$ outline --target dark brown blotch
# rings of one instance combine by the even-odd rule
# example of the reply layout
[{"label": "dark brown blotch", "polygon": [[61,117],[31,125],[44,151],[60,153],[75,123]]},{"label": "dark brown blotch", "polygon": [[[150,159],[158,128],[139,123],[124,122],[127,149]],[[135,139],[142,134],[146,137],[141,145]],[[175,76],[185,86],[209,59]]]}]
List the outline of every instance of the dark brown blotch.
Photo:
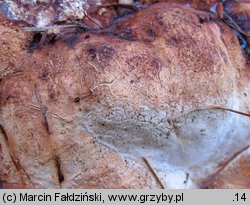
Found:
[{"label": "dark brown blotch", "polygon": [[97,63],[101,66],[105,66],[104,67],[108,66],[115,57],[116,56],[116,52],[115,49],[110,46],[104,45],[100,46],[96,45],[92,45],[87,49],[87,53],[88,59]]},{"label": "dark brown blotch", "polygon": [[152,28],[148,28],[146,31],[146,34],[150,37],[155,37],[156,34],[155,33],[153,29]]}]

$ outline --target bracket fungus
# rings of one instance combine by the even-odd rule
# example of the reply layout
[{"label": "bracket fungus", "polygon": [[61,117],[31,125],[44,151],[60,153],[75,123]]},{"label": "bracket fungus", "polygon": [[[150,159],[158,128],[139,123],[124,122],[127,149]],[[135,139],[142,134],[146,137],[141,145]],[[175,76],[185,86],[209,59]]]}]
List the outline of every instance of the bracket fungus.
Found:
[{"label": "bracket fungus", "polygon": [[185,5],[170,3],[157,3],[114,22],[111,26],[96,30],[72,30],[61,35],[55,40],[37,48],[29,47],[34,38],[32,33],[22,30],[11,21],[1,17],[0,30],[0,185],[7,188],[151,188],[159,187],[170,188],[249,188],[250,132],[250,80],[248,62],[232,29],[215,15],[207,11],[198,10]]}]

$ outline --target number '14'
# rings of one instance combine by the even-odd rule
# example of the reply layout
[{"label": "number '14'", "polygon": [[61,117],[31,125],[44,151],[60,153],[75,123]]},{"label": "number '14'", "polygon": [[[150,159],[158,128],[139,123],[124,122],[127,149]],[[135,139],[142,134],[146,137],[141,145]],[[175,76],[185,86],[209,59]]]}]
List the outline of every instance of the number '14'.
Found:
[{"label": "number '14'", "polygon": [[245,201],[246,200],[246,196],[244,192],[242,195],[239,195],[239,193],[237,193],[235,194],[236,198],[237,201],[241,200]]}]

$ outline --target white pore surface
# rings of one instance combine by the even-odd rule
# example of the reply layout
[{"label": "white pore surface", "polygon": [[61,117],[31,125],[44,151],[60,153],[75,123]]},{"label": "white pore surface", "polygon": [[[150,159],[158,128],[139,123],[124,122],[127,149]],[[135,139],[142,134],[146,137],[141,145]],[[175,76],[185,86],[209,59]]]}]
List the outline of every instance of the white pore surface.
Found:
[{"label": "white pore surface", "polygon": [[[77,121],[81,118],[82,122],[80,126],[92,136],[94,136],[100,144],[116,152],[122,157],[128,161],[131,159],[142,163],[141,157],[145,157],[157,172],[168,188],[184,188],[195,187],[191,179],[202,177],[212,172],[223,159],[234,153],[234,151],[241,147],[249,131],[249,121],[246,117],[222,110],[212,109],[206,109],[189,112],[173,119],[168,119],[166,111],[162,110],[158,110],[145,106],[140,108],[138,112],[126,105],[119,104],[119,106],[113,104],[108,100],[102,104],[109,104],[113,111],[107,111],[101,103],[98,109],[96,106],[91,112],[91,109],[86,113],[79,114]],[[228,106],[237,110],[239,107],[237,99],[234,95],[230,98]],[[189,176],[187,181],[187,175]]]}]

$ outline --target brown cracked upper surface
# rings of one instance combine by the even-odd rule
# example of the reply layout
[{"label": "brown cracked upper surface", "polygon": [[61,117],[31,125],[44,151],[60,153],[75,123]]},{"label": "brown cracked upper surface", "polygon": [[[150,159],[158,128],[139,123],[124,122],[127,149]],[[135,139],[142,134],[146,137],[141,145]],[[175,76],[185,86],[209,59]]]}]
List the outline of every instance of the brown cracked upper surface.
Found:
[{"label": "brown cracked upper surface", "polygon": [[[58,187],[69,188],[138,188],[159,186],[140,159],[140,155],[160,162],[164,160],[172,166],[187,169],[195,167],[203,178],[212,171],[203,172],[203,165],[211,161],[211,167],[218,163],[232,147],[231,139],[226,143],[221,143],[224,139],[222,134],[229,131],[225,123],[231,123],[232,116],[223,111],[193,111],[213,105],[231,108],[239,104],[239,109],[244,107],[245,97],[240,103],[234,95],[241,89],[239,85],[241,71],[244,67],[245,62],[236,37],[228,26],[217,20],[211,14],[175,4],[157,4],[120,21],[111,29],[104,30],[99,33],[83,32],[69,33],[59,38],[54,44],[31,50],[27,47],[30,37],[22,31],[1,24],[0,39],[3,51],[0,56],[1,65],[0,72],[1,137],[0,164],[1,173],[0,178],[4,187],[17,188],[54,188]],[[239,149],[244,141],[249,139],[250,135],[242,135],[233,146],[235,150]],[[123,153],[133,155],[139,159],[122,160]],[[241,129],[249,134],[249,125]],[[221,149],[220,155],[212,149]],[[168,187],[168,179],[162,177]]]}]

